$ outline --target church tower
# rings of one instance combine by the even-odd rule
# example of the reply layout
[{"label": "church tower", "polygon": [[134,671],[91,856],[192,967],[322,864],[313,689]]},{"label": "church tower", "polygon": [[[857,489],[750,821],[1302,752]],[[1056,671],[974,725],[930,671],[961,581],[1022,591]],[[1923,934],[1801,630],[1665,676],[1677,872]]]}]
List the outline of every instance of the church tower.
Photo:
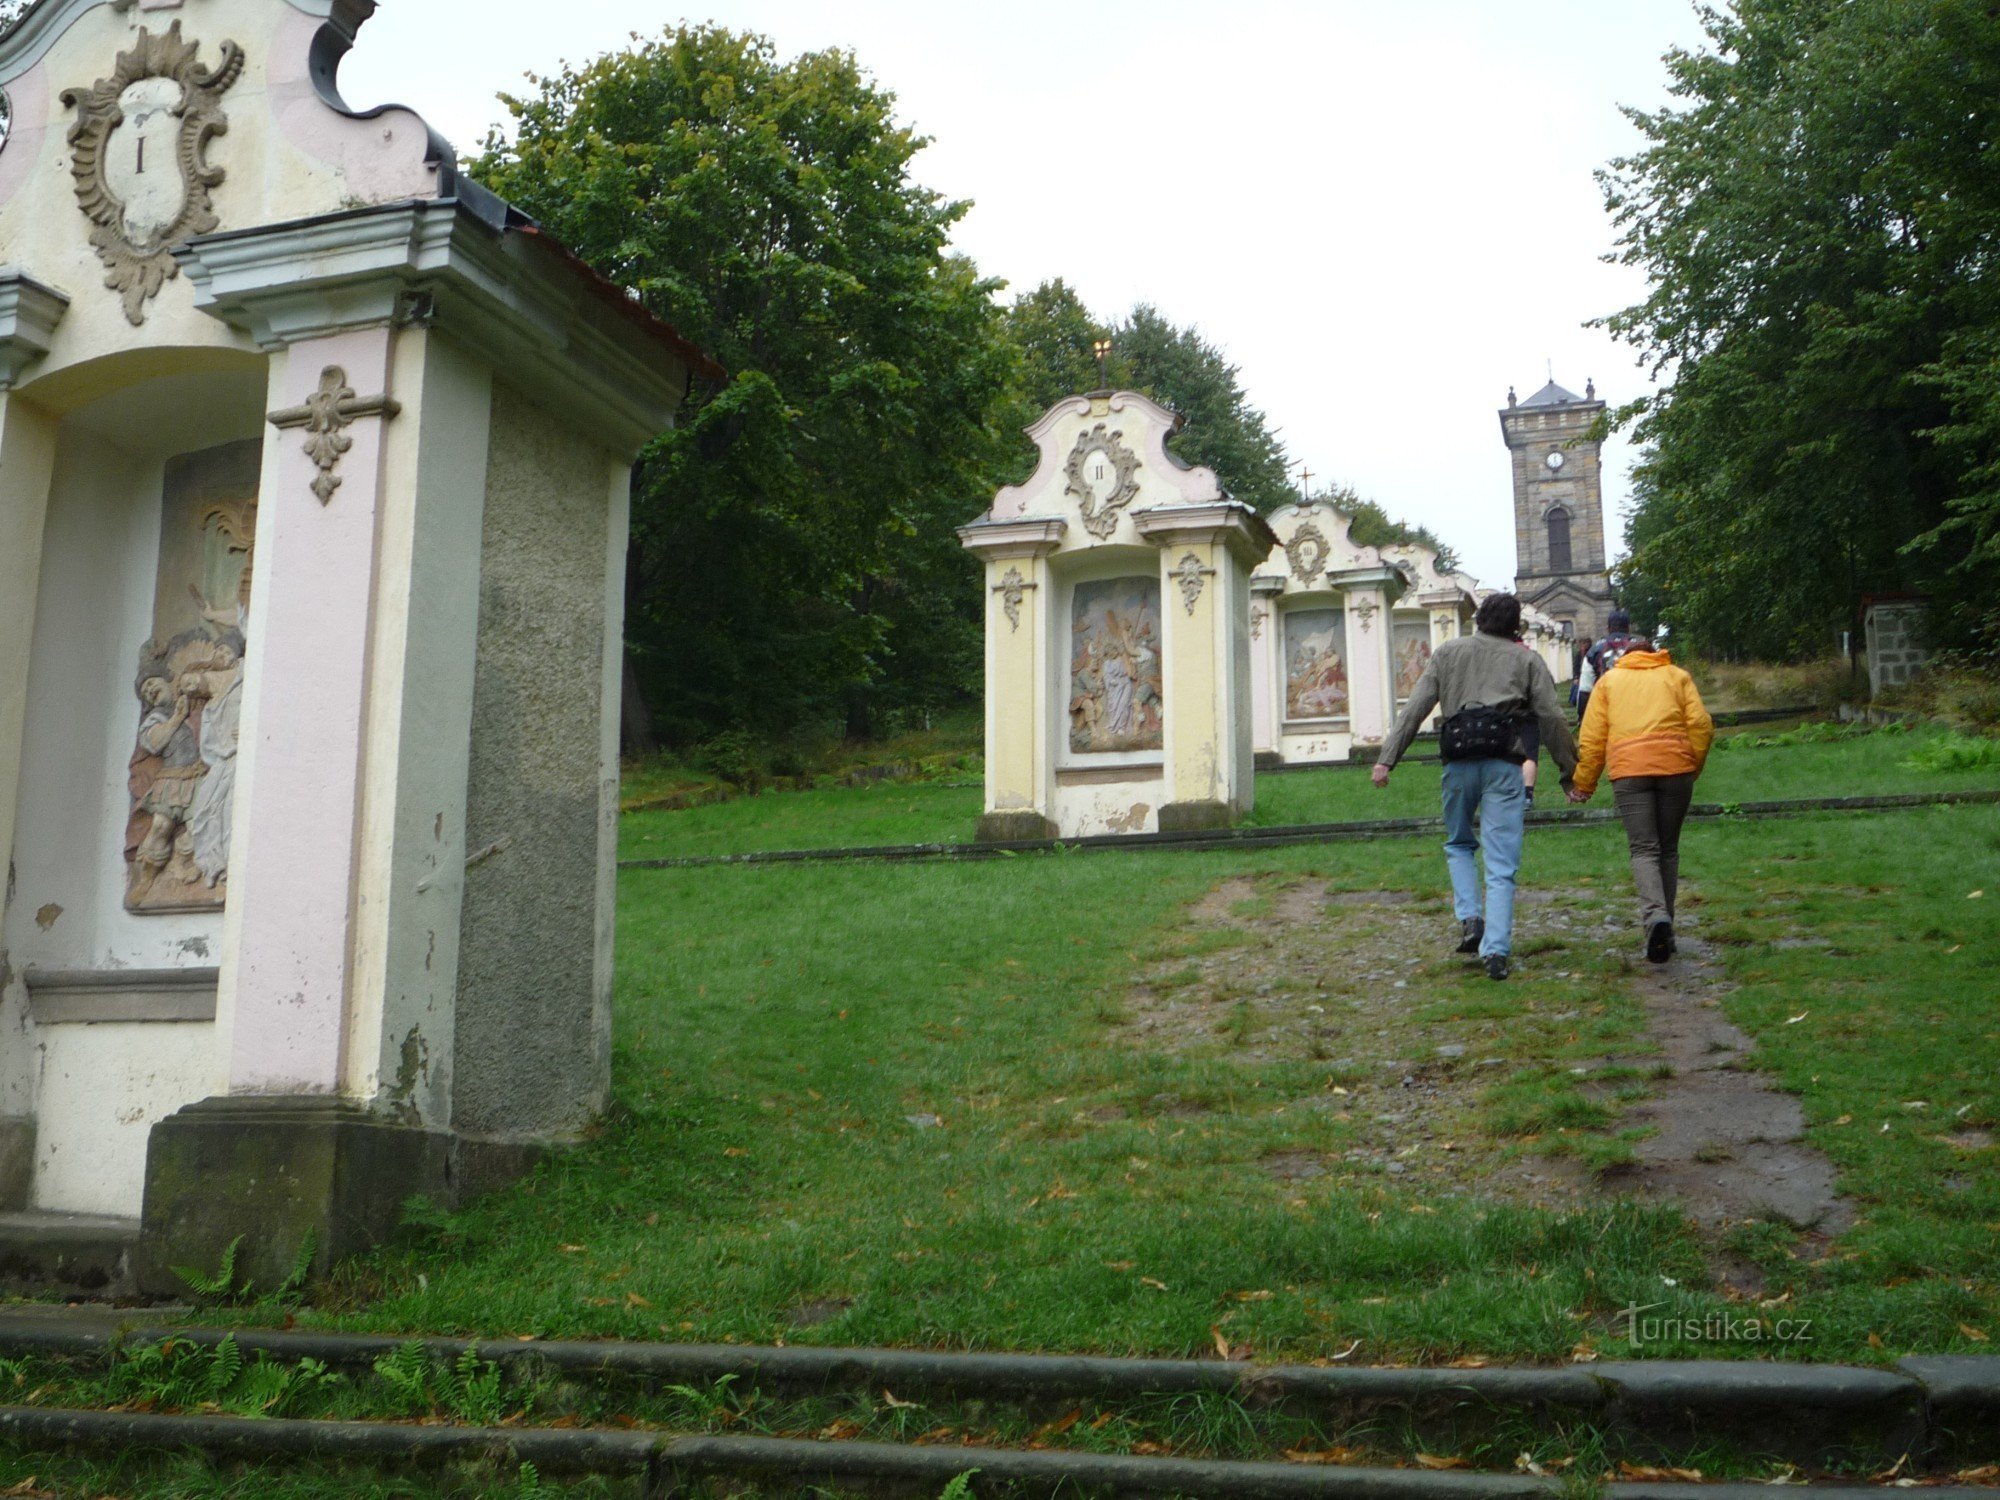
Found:
[{"label": "church tower", "polygon": [[1605,407],[1589,382],[1582,398],[1551,381],[1528,399],[1517,401],[1512,388],[1499,417],[1505,441],[1511,453],[1517,541],[1516,591],[1522,601],[1567,624],[1577,637],[1596,639],[1606,634],[1606,618],[1613,604],[1609,578],[1601,482],[1600,442],[1589,434]]}]

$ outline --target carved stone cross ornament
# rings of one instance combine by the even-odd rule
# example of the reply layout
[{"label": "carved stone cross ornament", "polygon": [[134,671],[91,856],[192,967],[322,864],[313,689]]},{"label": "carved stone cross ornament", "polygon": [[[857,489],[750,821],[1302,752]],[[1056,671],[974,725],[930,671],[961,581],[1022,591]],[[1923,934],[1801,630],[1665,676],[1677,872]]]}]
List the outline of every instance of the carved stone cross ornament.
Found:
[{"label": "carved stone cross ornament", "polygon": [[1027,590],[1033,589],[1036,585],[1024,579],[1017,567],[1010,566],[998,584],[994,585],[994,591],[1002,595],[1003,610],[1009,620],[1011,630],[1017,632],[1024,595]]},{"label": "carved stone cross ornament", "polygon": [[117,55],[111,77],[98,79],[90,89],[66,88],[60,98],[78,114],[67,136],[78,204],[93,226],[89,240],[108,269],[104,284],[121,295],[125,315],[134,326],[144,323],[146,304],[179,269],[171,253],[176,246],[219,225],[210,196],[225,174],[205,159],[210,139],[228,128],[219,100],[243,72],[244,54],[234,42],[222,42],[220,62],[212,69],[196,62],[201,43],[182,40],[178,19],[160,36],[142,28],[132,49]]},{"label": "carved stone cross ornament", "polygon": [[1214,575],[1215,569],[1202,566],[1200,560],[1192,551],[1184,555],[1172,572],[1179,585],[1187,613],[1192,615],[1204,586],[1205,577]]},{"label": "carved stone cross ornament", "polygon": [[303,427],[307,433],[303,448],[318,470],[310,487],[323,506],[328,503],[343,481],[336,471],[341,458],[352,448],[353,440],[345,430],[358,418],[369,416],[392,418],[400,412],[400,404],[384,394],[360,399],[348,384],[344,368],[329,365],[322,372],[318,388],[307,396],[303,405],[270,413],[267,420],[281,429]]}]

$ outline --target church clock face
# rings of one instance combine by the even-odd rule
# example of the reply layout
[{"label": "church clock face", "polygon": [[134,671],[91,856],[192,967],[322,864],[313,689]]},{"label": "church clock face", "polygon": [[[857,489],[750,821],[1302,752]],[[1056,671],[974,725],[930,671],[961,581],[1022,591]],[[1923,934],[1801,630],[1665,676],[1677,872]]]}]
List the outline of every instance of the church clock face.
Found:
[{"label": "church clock face", "polygon": [[1559,451],[1552,451],[1547,456],[1545,461],[1548,469],[1552,475],[1559,472],[1563,468],[1565,461],[1564,455]]}]

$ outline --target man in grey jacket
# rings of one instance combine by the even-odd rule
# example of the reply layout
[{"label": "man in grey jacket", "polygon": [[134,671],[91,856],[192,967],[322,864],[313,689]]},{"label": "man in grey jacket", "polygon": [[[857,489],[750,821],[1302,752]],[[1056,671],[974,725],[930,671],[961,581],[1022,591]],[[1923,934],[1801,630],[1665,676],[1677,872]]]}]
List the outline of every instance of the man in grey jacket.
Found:
[{"label": "man in grey jacket", "polygon": [[[1562,788],[1571,801],[1583,801],[1572,785],[1578,754],[1549,670],[1537,654],[1519,645],[1520,603],[1512,594],[1491,594],[1479,604],[1474,634],[1440,644],[1386,741],[1372,773],[1375,786],[1386,787],[1391,770],[1413,741],[1434,706],[1447,722],[1470,710],[1491,710],[1506,725],[1519,725],[1531,718],[1539,725],[1542,741],[1559,768]],[[1515,879],[1522,852],[1526,806],[1520,741],[1502,731],[1503,742],[1467,758],[1446,758],[1442,786],[1447,860],[1461,932],[1459,953],[1478,953],[1490,979],[1504,980],[1510,972]],[[1477,859],[1484,838],[1485,888],[1482,900]]]}]

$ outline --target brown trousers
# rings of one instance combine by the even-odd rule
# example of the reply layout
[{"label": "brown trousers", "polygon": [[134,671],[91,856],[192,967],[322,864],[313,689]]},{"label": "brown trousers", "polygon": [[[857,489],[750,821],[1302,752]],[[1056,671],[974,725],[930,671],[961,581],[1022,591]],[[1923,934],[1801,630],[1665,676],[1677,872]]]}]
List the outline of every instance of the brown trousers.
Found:
[{"label": "brown trousers", "polygon": [[1632,872],[1640,903],[1642,925],[1650,929],[1656,922],[1673,922],[1676,905],[1680,835],[1692,798],[1695,773],[1677,775],[1629,777],[1613,781],[1614,802],[1626,832]]}]

